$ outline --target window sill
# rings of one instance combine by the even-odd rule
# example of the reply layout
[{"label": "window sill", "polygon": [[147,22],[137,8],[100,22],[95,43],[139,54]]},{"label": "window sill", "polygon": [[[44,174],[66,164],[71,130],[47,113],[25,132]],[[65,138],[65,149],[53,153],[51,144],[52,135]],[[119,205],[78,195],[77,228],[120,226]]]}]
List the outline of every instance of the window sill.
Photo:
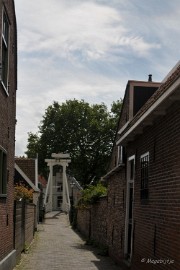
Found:
[{"label": "window sill", "polygon": [[5,204],[6,204],[7,200],[7,195],[4,194],[0,194],[0,203]]},{"label": "window sill", "polygon": [[0,198],[7,198],[7,194],[0,194]]}]

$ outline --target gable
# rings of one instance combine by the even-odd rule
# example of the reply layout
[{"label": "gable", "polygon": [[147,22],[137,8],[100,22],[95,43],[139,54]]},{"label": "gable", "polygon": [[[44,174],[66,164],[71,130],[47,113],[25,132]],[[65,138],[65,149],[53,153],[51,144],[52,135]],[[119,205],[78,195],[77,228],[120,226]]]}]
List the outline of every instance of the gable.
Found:
[{"label": "gable", "polygon": [[35,159],[25,158],[15,158],[15,161],[16,163],[32,182],[35,186]]}]

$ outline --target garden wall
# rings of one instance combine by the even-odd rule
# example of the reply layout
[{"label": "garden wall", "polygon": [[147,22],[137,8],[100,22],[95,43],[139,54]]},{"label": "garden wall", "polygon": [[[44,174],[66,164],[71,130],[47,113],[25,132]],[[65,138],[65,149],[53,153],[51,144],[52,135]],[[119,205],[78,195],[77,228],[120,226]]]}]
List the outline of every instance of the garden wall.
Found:
[{"label": "garden wall", "polygon": [[97,242],[102,245],[107,246],[107,197],[105,196],[106,197],[101,197],[98,202],[93,205],[89,208],[85,209],[78,209],[77,216],[77,228],[86,238],[91,239]]}]

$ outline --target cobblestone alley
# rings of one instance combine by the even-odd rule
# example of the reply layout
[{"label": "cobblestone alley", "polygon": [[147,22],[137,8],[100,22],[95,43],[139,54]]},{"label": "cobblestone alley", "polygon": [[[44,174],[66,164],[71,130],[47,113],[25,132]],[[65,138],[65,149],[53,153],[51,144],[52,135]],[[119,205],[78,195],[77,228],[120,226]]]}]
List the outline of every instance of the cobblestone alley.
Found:
[{"label": "cobblestone alley", "polygon": [[45,219],[45,223],[39,226],[39,230],[31,247],[27,254],[23,255],[21,262],[14,270],[81,270],[118,270],[122,269],[119,267],[108,257],[98,255],[98,251],[89,246],[85,245],[85,242],[81,239],[77,233],[72,230],[68,222],[67,215],[63,214],[59,214]]}]

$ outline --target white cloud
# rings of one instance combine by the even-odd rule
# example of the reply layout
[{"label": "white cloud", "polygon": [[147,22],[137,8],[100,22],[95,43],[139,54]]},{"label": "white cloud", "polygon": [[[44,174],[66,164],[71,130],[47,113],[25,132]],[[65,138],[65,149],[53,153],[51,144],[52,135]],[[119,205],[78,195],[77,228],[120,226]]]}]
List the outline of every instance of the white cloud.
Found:
[{"label": "white cloud", "polygon": [[180,37],[178,20],[179,16],[180,5],[178,1],[165,1],[163,7],[160,0],[152,1],[144,4],[139,0],[130,1],[116,0],[109,1],[105,0],[37,0],[15,0],[17,13],[18,31],[19,65],[18,70],[19,76],[18,83],[17,116],[18,120],[16,138],[16,154],[23,154],[27,141],[27,131],[36,132],[40,121],[46,107],[54,100],[61,102],[71,98],[84,99],[91,103],[97,103],[104,102],[108,105],[122,96],[128,79],[137,79],[141,80],[146,78],[146,74],[153,73],[157,74],[157,78],[161,80],[175,63],[179,50],[178,42]]},{"label": "white cloud", "polygon": [[[97,4],[92,2],[76,1],[76,5],[67,5],[67,2],[61,1],[52,1],[50,5],[47,1],[39,1],[33,7],[32,1],[26,4],[23,11],[26,18],[23,18],[24,22],[24,26],[22,32],[20,29],[20,43],[19,47],[20,51],[31,52],[37,52],[41,51],[52,52],[58,56],[65,57],[69,57],[79,50],[82,56],[88,59],[100,59],[106,58],[108,54],[113,54],[113,49],[121,46],[139,53],[140,55],[144,55],[153,48],[158,48],[157,44],[147,42],[141,37],[133,37],[129,30],[124,27],[123,18],[120,14],[120,12],[114,8]],[[33,13],[28,11],[33,9]]]}]

